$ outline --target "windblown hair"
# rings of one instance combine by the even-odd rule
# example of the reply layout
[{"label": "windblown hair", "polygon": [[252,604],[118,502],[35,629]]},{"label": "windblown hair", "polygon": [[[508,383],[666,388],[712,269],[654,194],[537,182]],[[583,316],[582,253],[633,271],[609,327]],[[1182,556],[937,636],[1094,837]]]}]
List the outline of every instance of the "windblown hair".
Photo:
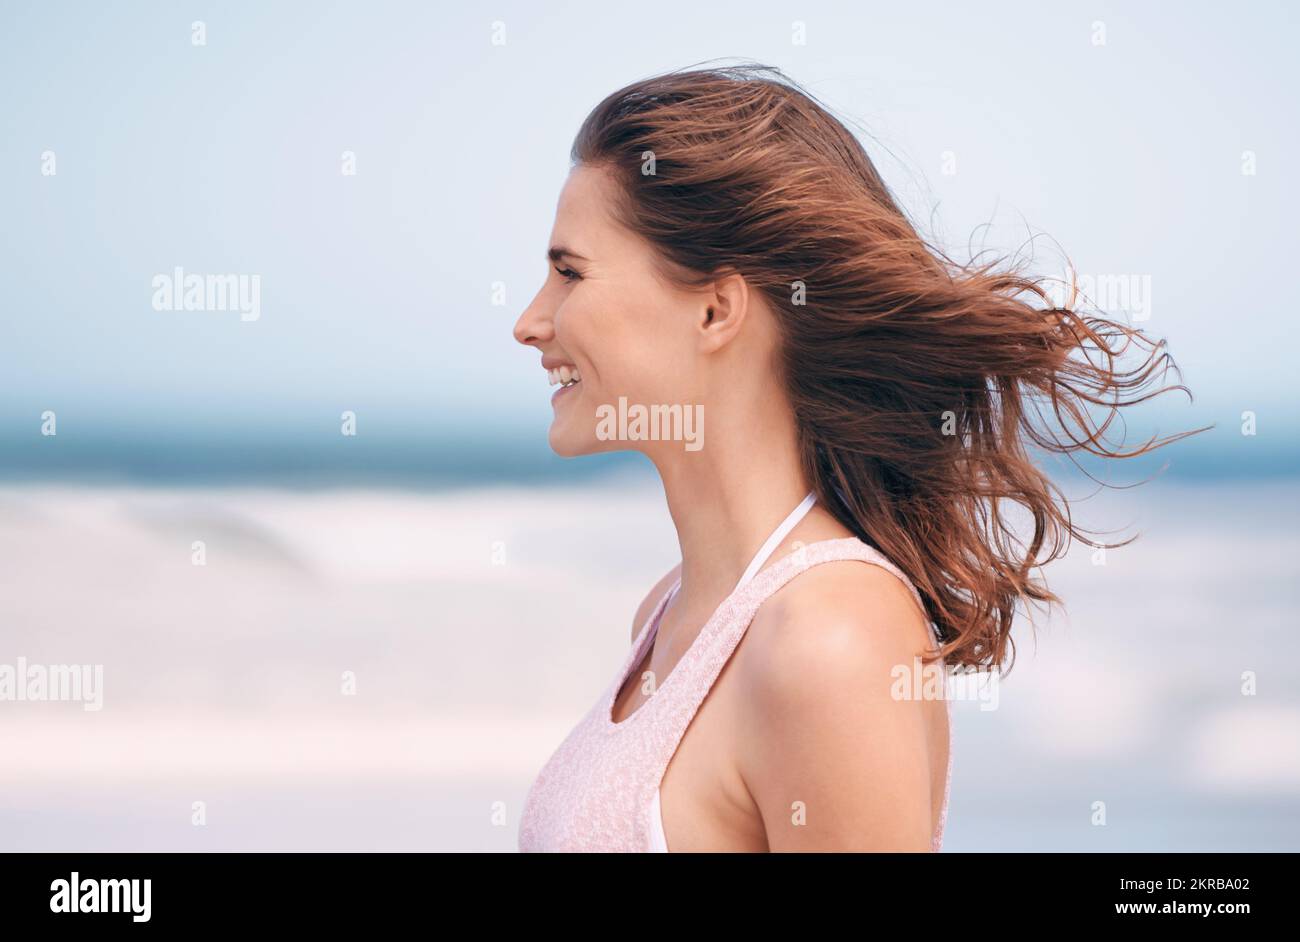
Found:
[{"label": "windblown hair", "polygon": [[[920,592],[948,663],[1002,668],[1017,608],[1060,601],[1033,572],[1066,552],[1073,537],[1096,546],[1071,520],[1069,501],[1031,457],[1030,445],[1048,452],[1122,458],[1142,454],[1192,432],[1147,441],[1126,452],[1105,438],[1120,409],[1182,385],[1158,386],[1173,363],[1163,344],[1120,322],[1055,305],[1043,282],[999,261],[959,264],[921,238],[890,194],[858,139],[820,103],[777,70],[760,64],[676,71],[634,83],[609,95],[587,116],[573,144],[573,162],[609,170],[618,182],[620,221],[659,251],[664,275],[682,286],[702,286],[722,271],[738,271],[776,311],[783,338],[780,367],[796,420],[803,468],[819,499],[842,523],[901,567]],[[1017,504],[1032,527],[1017,528],[1009,512]],[[1119,360],[1131,347],[1138,360],[1124,369]]]}]

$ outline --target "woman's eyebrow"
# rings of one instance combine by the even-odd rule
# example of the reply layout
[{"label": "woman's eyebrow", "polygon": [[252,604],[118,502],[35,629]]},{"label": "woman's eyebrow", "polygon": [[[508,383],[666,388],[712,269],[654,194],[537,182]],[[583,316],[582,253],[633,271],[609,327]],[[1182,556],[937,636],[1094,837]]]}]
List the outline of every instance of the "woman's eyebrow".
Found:
[{"label": "woman's eyebrow", "polygon": [[549,259],[554,262],[559,262],[562,257],[567,257],[581,261],[589,261],[586,258],[561,245],[555,245],[550,247],[547,254]]}]

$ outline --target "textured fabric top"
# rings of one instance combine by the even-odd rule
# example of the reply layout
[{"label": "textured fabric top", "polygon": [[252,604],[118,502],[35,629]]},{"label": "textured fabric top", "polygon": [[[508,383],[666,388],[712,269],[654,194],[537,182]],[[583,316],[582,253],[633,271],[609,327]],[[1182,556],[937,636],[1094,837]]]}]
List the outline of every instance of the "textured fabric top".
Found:
[{"label": "textured fabric top", "polygon": [[[920,604],[918,594],[904,575],[878,551],[858,539],[851,537],[810,543],[759,572],[725,599],[669,674],[643,704],[619,724],[612,721],[613,704],[628,675],[644,655],[651,633],[676,586],[664,594],[643,626],[615,679],[546,763],[526,796],[518,843],[521,851],[651,852],[651,812],[660,782],[683,734],[763,602],[799,574],[816,565],[839,560],[859,560],[884,568],[903,581]],[[949,748],[942,809],[932,841],[932,850],[940,851],[947,815],[952,769],[952,704],[945,694],[949,717]]]}]

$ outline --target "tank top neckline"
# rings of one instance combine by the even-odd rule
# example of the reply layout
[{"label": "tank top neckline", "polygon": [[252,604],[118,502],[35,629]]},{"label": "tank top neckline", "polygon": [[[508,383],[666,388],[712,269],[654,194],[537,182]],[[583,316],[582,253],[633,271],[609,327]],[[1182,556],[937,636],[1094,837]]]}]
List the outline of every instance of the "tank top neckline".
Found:
[{"label": "tank top neckline", "polygon": [[[702,641],[727,605],[741,589],[754,580],[777,547],[811,509],[815,502],[815,493],[809,492],[804,498],[771,533],[756,553],[735,587],[722,599],[697,633],[695,637],[651,697],[621,721],[614,721],[613,714],[617,700],[631,673],[642,659],[656,636],[664,611],[682,584],[680,575],[660,599],[646,624],[642,629],[639,641],[627,665],[616,680],[604,702],[603,717],[605,728],[614,732],[632,723],[638,715],[650,708],[657,697],[669,687],[683,662]],[[855,536],[842,539],[856,540]]]}]

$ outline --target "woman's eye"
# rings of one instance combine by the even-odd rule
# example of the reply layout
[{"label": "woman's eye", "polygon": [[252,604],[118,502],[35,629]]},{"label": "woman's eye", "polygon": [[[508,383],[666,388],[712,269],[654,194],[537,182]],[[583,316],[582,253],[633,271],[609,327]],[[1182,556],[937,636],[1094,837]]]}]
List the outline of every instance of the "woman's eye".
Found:
[{"label": "woman's eye", "polygon": [[567,281],[577,280],[580,276],[577,272],[570,269],[562,269],[556,266],[555,270]]}]

